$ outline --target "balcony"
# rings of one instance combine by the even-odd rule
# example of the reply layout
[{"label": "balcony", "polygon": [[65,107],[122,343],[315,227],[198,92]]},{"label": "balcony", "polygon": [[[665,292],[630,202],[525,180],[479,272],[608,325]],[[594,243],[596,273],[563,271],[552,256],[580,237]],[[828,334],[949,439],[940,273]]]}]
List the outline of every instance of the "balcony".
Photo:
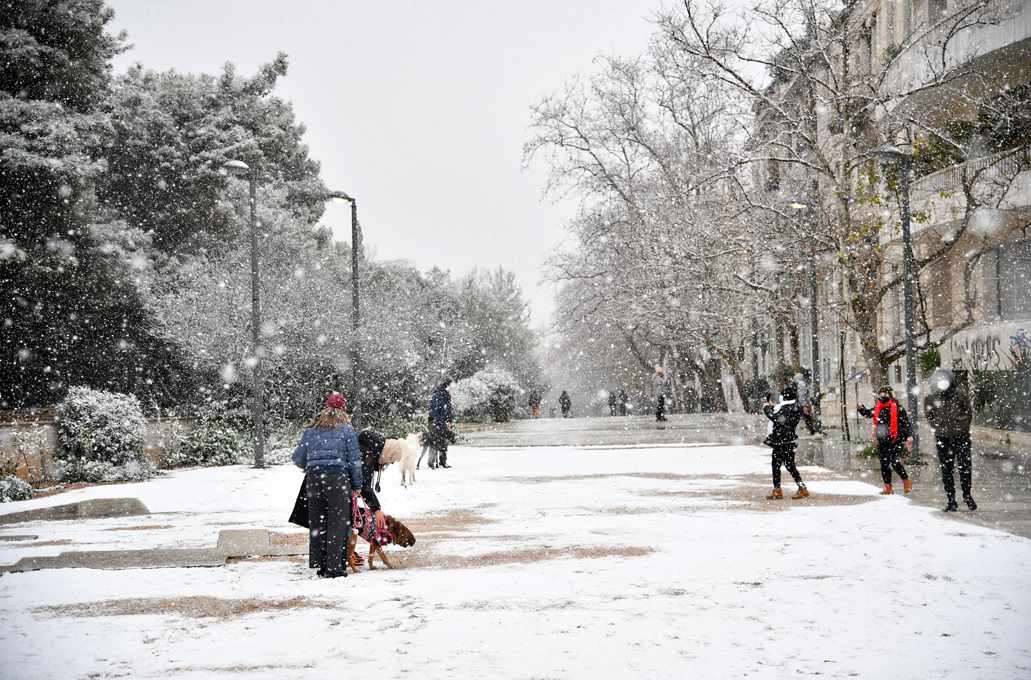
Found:
[{"label": "balcony", "polygon": [[927,226],[944,227],[963,218],[966,210],[966,198],[963,190],[964,182],[971,183],[972,189],[980,204],[986,206],[996,219],[1004,217],[1008,212],[1013,218],[1031,212],[1031,171],[1021,171],[1022,155],[1011,151],[1006,151],[979,158],[935,172],[915,180],[911,184],[912,209],[914,213],[924,212],[930,214],[931,219],[923,224],[914,224],[914,234]]},{"label": "balcony", "polygon": [[[946,86],[959,92],[977,85],[978,75],[993,73],[994,88],[1001,84],[1014,85],[1027,80],[1026,69],[1031,59],[1031,4],[1021,0],[987,0],[975,16],[981,21],[955,32],[955,21],[950,17],[929,28],[919,28],[905,52],[887,71],[884,82],[885,89],[903,94],[933,83],[948,74],[959,79]],[[933,98],[940,101],[943,94],[938,87],[934,93],[917,94],[915,105]]]}]

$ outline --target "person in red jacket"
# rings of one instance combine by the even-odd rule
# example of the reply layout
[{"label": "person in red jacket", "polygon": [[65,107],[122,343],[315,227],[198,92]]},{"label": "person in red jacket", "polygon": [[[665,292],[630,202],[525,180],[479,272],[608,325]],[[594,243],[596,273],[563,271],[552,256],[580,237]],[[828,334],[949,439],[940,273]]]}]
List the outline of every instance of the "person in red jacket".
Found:
[{"label": "person in red jacket", "polygon": [[879,397],[878,402],[872,410],[857,403],[857,409],[862,416],[873,419],[873,436],[876,440],[884,489],[880,493],[885,496],[893,493],[892,470],[896,472],[903,481],[904,493],[909,493],[913,486],[900,459],[903,449],[903,441],[907,450],[911,450],[913,439],[910,435],[910,426],[906,410],[893,399],[893,389],[886,385],[878,389]]}]

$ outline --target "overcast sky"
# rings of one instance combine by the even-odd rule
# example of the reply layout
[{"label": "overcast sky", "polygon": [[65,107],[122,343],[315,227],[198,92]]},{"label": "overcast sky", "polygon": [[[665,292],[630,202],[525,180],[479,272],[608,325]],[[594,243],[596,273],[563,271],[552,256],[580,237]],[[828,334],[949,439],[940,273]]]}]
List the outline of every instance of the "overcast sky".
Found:
[{"label": "overcast sky", "polygon": [[[107,0],[116,13],[112,30],[125,30],[133,49],[115,59],[117,73],[138,61],[150,69],[216,73],[231,60],[242,75],[250,75],[281,50],[289,55],[290,70],[275,92],[292,103],[298,119],[307,126],[306,141],[327,185],[356,197],[366,244],[379,259],[407,259],[424,271],[435,265],[459,275],[476,266],[514,270],[532,309],[534,326],[544,323],[553,308],[550,289],[539,285],[544,254],[562,241],[562,225],[574,214],[575,204],[542,198],[546,167],[539,162],[522,171],[522,147],[529,137],[530,105],[577,74],[592,71],[592,59],[599,54],[633,55],[644,51],[661,0],[459,0],[359,2],[355,0]],[[350,239],[350,213],[347,205],[330,204],[323,219],[342,239]]]}]

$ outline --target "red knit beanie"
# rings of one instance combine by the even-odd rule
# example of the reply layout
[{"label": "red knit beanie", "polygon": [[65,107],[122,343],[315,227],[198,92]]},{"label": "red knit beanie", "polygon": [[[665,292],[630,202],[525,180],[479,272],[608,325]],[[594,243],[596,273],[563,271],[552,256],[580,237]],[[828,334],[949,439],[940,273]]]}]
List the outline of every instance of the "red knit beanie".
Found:
[{"label": "red knit beanie", "polygon": [[327,399],[326,406],[328,408],[333,408],[346,411],[346,402],[344,396],[339,393],[334,393]]}]

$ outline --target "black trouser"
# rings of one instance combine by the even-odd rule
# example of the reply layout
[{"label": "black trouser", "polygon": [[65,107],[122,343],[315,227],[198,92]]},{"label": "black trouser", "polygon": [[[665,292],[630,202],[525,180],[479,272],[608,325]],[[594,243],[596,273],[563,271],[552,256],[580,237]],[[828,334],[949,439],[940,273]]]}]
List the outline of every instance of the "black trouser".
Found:
[{"label": "black trouser", "polygon": [[883,482],[886,486],[892,484],[892,478],[891,471],[893,468],[902,480],[909,479],[906,471],[901,462],[900,458],[903,448],[903,442],[893,442],[885,440],[878,440],[877,448]]},{"label": "black trouser", "polygon": [[306,475],[306,490],[308,498],[309,526],[309,567],[318,569],[328,574],[339,574],[345,571],[344,557],[351,514],[351,487],[348,475],[343,473],[311,473]]},{"label": "black trouser", "polygon": [[773,447],[772,454],[772,470],[773,486],[778,489],[781,484],[781,464],[788,472],[794,481],[799,487],[804,486],[801,477],[795,465],[795,459],[796,445],[793,441],[792,443]]},{"label": "black trouser", "polygon": [[661,394],[658,398],[656,410],[656,420],[661,421],[666,420],[665,415],[665,396]]},{"label": "black trouser", "polygon": [[950,438],[936,437],[935,441],[940,464],[943,485],[949,502],[955,502],[954,463],[958,464],[961,488],[964,498],[970,497],[972,485],[971,441],[969,433]]}]

